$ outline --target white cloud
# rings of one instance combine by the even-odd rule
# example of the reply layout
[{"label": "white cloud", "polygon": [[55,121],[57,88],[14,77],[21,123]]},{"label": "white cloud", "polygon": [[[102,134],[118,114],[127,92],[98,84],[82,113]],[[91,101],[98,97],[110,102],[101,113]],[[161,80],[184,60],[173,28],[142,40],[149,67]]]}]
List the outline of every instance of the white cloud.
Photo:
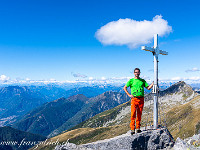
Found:
[{"label": "white cloud", "polygon": [[180,77],[179,77],[174,77],[170,79],[173,81],[179,81],[184,79]]},{"label": "white cloud", "polygon": [[161,79],[161,77],[159,81],[164,82],[173,82],[184,81],[188,83],[200,83],[200,76],[194,76],[190,77],[175,77],[168,79]]},{"label": "white cloud", "polygon": [[200,77],[198,77],[194,76],[196,77],[190,77],[186,79],[188,80],[195,80],[200,81]]},{"label": "white cloud", "polygon": [[109,79],[114,80],[118,80],[123,81],[126,80],[124,81],[128,80],[127,81],[132,78],[134,77],[113,77]]},{"label": "white cloud", "polygon": [[50,81],[56,81],[56,79],[52,78],[51,77]]},{"label": "white cloud", "polygon": [[189,69],[184,72],[188,72],[186,73],[190,72],[195,72],[200,71],[198,68],[191,68],[193,69]]},{"label": "white cloud", "polygon": [[101,80],[106,80],[106,78],[105,77],[101,77]]},{"label": "white cloud", "polygon": [[87,78],[87,76],[83,74],[77,73],[72,73],[74,72],[70,73],[75,77],[83,78]]},{"label": "white cloud", "polygon": [[5,75],[1,75],[0,78],[1,81],[6,82],[11,79]]},{"label": "white cloud", "polygon": [[93,80],[94,78],[93,77],[89,77],[89,80]]},{"label": "white cloud", "polygon": [[32,80],[29,78],[24,79],[27,81],[28,81]]},{"label": "white cloud", "polygon": [[103,26],[98,30],[97,31],[95,35],[96,37],[102,44],[107,45],[126,45],[130,48],[135,48],[142,44],[146,44],[151,42],[152,39],[154,34],[158,34],[159,36],[163,36],[168,33],[172,32],[172,27],[168,25],[167,21],[163,19],[161,15],[156,15],[151,22],[146,20],[142,21],[138,21],[130,19],[120,19],[117,21],[113,21]]},{"label": "white cloud", "polygon": [[[102,77],[99,78],[89,77],[86,79],[81,79],[73,81],[67,81],[69,80],[63,81],[58,81],[54,79],[44,80],[32,80],[28,78],[24,79],[16,80],[17,79],[12,80],[8,77],[4,75],[0,75],[0,84],[9,85],[15,84],[24,85],[37,85],[52,84],[57,84],[74,83],[84,83],[89,84],[87,83],[98,84],[110,84],[121,85],[127,83],[128,80],[132,78],[133,78],[133,76],[129,77],[112,77],[108,78]],[[164,83],[174,82],[173,83],[180,81],[184,81],[188,83],[200,83],[200,76],[193,76],[189,77],[175,77],[166,79],[162,78],[159,78],[159,83],[163,82]],[[140,77],[144,79],[150,84],[152,81],[149,77],[143,76]]]}]

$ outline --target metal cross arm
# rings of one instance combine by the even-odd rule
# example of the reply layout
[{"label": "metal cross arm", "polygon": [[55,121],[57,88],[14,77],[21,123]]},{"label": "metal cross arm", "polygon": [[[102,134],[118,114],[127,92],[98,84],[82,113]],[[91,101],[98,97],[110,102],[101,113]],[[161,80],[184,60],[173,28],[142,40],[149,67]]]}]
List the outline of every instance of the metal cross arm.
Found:
[{"label": "metal cross arm", "polygon": [[168,52],[160,50],[159,49],[159,54],[166,55],[168,55]]},{"label": "metal cross arm", "polygon": [[155,49],[147,46],[142,46],[141,49],[146,51],[155,52]]},{"label": "metal cross arm", "polygon": [[[155,49],[147,46],[142,46],[141,49],[147,51],[151,51],[149,52],[155,53],[156,52]],[[168,55],[168,52],[162,50],[156,49],[158,50],[158,54],[167,55]]]}]

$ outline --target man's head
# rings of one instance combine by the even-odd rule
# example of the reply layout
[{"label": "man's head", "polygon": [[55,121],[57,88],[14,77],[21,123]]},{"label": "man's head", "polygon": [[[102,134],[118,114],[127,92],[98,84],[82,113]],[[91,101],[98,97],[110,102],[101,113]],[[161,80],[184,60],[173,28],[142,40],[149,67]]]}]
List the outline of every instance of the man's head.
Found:
[{"label": "man's head", "polygon": [[140,69],[139,68],[135,68],[134,70],[134,74],[136,78],[139,78],[140,74]]}]

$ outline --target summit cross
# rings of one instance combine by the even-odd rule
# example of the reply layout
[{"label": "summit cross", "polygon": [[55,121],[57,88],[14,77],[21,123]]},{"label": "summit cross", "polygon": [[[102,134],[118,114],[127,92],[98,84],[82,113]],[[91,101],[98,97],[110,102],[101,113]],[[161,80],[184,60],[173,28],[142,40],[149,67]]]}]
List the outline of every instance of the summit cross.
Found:
[{"label": "summit cross", "polygon": [[154,112],[153,110],[154,114],[154,129],[157,129],[158,127],[158,55],[160,54],[164,55],[168,55],[168,52],[164,51],[159,49],[158,44],[158,34],[155,34],[154,37],[154,46],[153,48],[145,46],[142,46],[141,49],[143,50],[152,52],[154,57],[154,82],[153,89],[152,93],[154,94]]}]

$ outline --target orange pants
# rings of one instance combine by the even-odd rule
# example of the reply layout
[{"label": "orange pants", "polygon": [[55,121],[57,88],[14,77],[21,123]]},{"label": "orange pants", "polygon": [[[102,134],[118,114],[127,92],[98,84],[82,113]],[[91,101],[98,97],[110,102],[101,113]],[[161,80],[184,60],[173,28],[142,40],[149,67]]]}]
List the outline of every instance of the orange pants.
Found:
[{"label": "orange pants", "polygon": [[[144,104],[144,97],[137,98],[135,97],[131,99],[131,119],[130,126],[131,130],[134,130],[135,128],[135,118],[136,120],[136,129],[140,129],[141,123],[140,125],[141,120],[142,112]],[[136,117],[136,110],[137,112],[137,120]]]}]

